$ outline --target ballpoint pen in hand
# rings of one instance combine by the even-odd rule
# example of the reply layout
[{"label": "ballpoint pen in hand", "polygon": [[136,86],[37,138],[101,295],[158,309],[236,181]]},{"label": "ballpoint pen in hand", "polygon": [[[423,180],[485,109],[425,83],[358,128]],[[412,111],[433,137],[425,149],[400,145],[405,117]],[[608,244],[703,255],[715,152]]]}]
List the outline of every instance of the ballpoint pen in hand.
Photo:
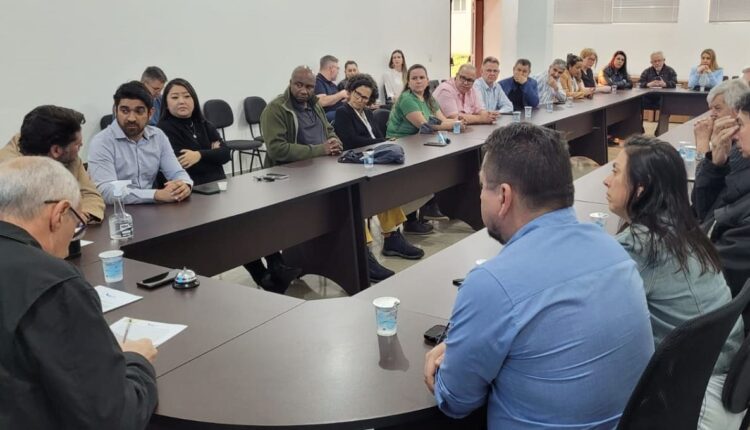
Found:
[{"label": "ballpoint pen in hand", "polygon": [[125,343],[127,339],[128,333],[133,319],[129,318],[128,319],[125,331],[122,339],[122,343]]}]

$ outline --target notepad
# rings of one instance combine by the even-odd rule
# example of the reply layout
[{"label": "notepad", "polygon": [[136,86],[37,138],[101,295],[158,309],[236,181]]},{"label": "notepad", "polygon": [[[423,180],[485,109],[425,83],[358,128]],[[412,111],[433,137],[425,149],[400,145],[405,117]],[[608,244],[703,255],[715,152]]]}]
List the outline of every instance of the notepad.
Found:
[{"label": "notepad", "polygon": [[112,310],[142,299],[142,296],[139,296],[104,286],[96,286],[95,289],[99,296],[102,306],[103,313],[106,313]]},{"label": "notepad", "polygon": [[[125,317],[109,326],[118,341],[122,342],[125,338],[125,333],[127,330],[127,340],[134,340],[146,338],[150,339],[156,348],[179,333],[184,330],[188,326],[179,324],[171,324]],[[127,326],[130,321],[130,327]]]}]

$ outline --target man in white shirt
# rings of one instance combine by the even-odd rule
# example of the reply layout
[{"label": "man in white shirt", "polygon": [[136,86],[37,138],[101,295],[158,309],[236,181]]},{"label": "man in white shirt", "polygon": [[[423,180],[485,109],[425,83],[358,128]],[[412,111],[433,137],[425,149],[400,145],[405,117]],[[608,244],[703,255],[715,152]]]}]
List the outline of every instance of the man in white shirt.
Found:
[{"label": "man in white shirt", "polygon": [[565,92],[560,82],[560,78],[566,69],[567,65],[566,61],[559,59],[555,59],[548,69],[548,70],[534,77],[538,84],[539,104],[545,104],[557,101],[565,101],[567,97]]},{"label": "man in white shirt", "polygon": [[508,113],[513,112],[513,105],[503,90],[497,82],[499,75],[499,61],[496,57],[488,56],[483,60],[482,69],[482,74],[481,78],[477,79],[474,84],[474,88],[478,91],[482,98],[482,102],[486,110],[491,112]]}]

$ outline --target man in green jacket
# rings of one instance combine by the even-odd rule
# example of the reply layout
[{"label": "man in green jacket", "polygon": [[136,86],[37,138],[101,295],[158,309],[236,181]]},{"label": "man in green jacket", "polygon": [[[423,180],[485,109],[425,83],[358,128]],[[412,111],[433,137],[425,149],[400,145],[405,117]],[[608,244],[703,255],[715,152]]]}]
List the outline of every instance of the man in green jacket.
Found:
[{"label": "man in green jacket", "polygon": [[271,166],[298,161],[324,155],[338,156],[342,150],[342,144],[334,132],[333,128],[326,119],[325,114],[314,93],[315,83],[315,75],[307,66],[299,66],[293,70],[288,89],[267,105],[261,116],[261,125],[267,148],[267,166]]}]

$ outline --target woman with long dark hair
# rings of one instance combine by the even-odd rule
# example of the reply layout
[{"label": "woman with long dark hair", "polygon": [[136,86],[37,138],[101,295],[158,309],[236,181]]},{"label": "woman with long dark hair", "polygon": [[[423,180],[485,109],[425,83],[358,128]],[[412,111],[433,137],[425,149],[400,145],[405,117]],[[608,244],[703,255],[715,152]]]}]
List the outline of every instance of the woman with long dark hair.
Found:
[{"label": "woman with long dark hair", "polygon": [[624,51],[618,50],[614,54],[607,67],[601,70],[598,77],[598,84],[614,87],[618,89],[632,89],[632,84],[627,69],[627,57]]},{"label": "woman with long dark hair", "polygon": [[[429,123],[431,117],[436,118],[441,124],[431,124],[432,130],[452,130],[454,121],[449,121],[443,114],[438,103],[431,94],[427,72],[425,67],[417,63],[407,70],[407,81],[403,88],[402,94],[392,109],[389,118],[386,136],[389,138],[393,137],[397,138],[417,134],[422,126]],[[461,128],[465,128],[463,122]]]},{"label": "woman with long dark hair", "polygon": [[[623,220],[617,238],[637,264],[643,281],[655,342],[657,346],[671,330],[685,322],[717,309],[731,300],[731,292],[722,274],[719,254],[699,226],[691,211],[687,190],[687,175],[683,160],[673,146],[654,138],[638,136],[630,139],[615,160],[612,172],[604,181],[610,210]],[[721,400],[721,393],[729,366],[743,339],[743,321],[738,320],[720,354],[707,388],[698,429],[738,428],[745,413],[733,414],[724,409]]]},{"label": "woman with long dark hair", "polygon": [[582,79],[583,73],[583,59],[576,55],[568,53],[566,63],[567,63],[567,67],[560,79],[561,85],[567,96],[576,99],[591,98],[596,88],[586,87]]},{"label": "woman with long dark hair", "polygon": [[[162,110],[158,127],[167,135],[180,163],[186,170],[196,185],[219,180],[227,179],[222,166],[230,160],[230,150],[226,147],[217,130],[202,114],[196,91],[190,83],[184,79],[179,78],[171,80],[166,86],[163,93]],[[301,270],[284,265],[281,254],[277,252],[266,257],[268,270],[260,259],[244,264],[256,284],[267,290],[283,294],[291,282],[300,275]]]},{"label": "woman with long dark hair", "polygon": [[165,87],[163,94],[162,109],[158,126],[168,137],[180,164],[184,167],[196,185],[221,180],[226,178],[223,168],[224,164],[230,161],[230,150],[224,145],[216,128],[206,120],[202,113],[196,92],[192,85],[184,79],[178,78],[170,81]]}]

